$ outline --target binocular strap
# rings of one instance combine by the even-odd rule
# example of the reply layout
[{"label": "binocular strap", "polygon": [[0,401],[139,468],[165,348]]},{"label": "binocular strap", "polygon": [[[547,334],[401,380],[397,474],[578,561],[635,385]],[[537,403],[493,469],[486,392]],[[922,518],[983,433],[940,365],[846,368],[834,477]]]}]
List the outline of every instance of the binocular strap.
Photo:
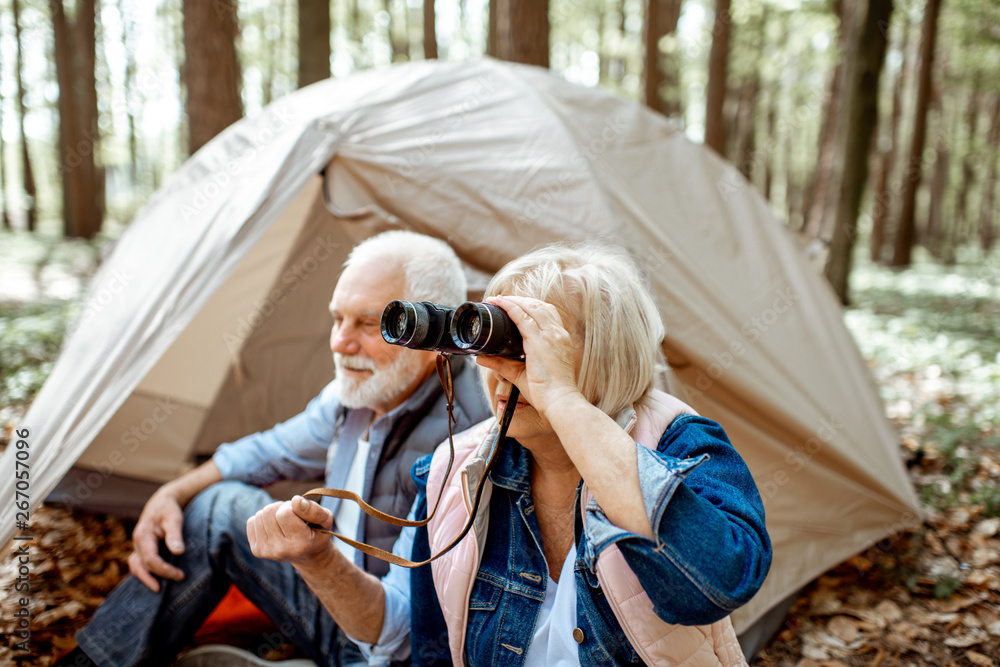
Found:
[{"label": "binocular strap", "polygon": [[[421,562],[415,562],[398,556],[388,551],[355,540],[312,523],[307,524],[316,531],[330,534],[367,555],[407,568],[419,567],[430,563],[453,549],[467,534],[472,527],[479,510],[482,494],[490,471],[495,461],[500,444],[505,436],[516,407],[519,391],[516,386],[512,386],[496,437],[490,447],[487,466],[476,487],[473,508],[468,522],[456,538],[440,552]],[[426,525],[435,515],[445,488],[444,483],[433,510],[426,519],[415,521],[400,518],[384,513],[365,502],[357,493],[343,489],[316,488],[306,492],[304,496],[327,496],[355,502],[363,512],[386,523],[402,527],[421,527]],[[455,457],[452,428],[455,421],[453,413],[453,401],[454,393],[450,357],[444,353],[437,356],[437,373],[444,389],[448,411],[449,462],[443,479],[449,478]]]}]

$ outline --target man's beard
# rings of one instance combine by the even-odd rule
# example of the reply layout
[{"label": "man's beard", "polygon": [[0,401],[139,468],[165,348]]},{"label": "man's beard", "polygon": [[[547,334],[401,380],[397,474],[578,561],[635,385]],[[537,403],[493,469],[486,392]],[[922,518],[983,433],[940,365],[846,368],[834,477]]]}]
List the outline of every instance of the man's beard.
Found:
[{"label": "man's beard", "polygon": [[[344,355],[334,352],[334,361],[336,372],[335,385],[341,404],[350,409],[367,408],[375,410],[378,406],[392,403],[415,382],[422,372],[424,362],[420,355],[401,350],[394,360],[380,370],[371,358],[358,355]],[[347,376],[343,371],[344,366],[351,369],[372,371],[372,375],[365,380],[357,380]]]}]

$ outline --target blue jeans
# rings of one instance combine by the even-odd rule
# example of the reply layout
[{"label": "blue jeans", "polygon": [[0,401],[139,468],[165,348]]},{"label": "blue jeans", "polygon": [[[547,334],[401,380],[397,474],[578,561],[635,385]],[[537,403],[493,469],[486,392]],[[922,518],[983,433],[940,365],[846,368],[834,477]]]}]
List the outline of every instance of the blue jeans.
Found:
[{"label": "blue jeans", "polygon": [[129,575],[100,606],[90,623],[77,634],[78,645],[100,666],[120,666],[169,664],[185,645],[233,584],[275,623],[281,636],[262,637],[260,655],[286,640],[295,644],[321,666],[341,665],[340,652],[345,642],[331,616],[290,564],[257,558],[251,553],[246,534],[246,519],[274,500],[263,490],[230,480],[213,485],[194,498],[184,510],[184,553],[176,557],[163,548],[162,556],[185,573],[185,579],[179,582],[161,579],[161,592],[154,593],[135,577]]}]

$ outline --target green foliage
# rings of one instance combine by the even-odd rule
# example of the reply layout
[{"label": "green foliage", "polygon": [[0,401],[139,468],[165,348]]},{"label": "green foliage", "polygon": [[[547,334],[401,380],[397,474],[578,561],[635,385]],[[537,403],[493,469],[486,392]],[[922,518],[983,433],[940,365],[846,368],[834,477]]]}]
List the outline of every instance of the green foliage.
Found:
[{"label": "green foliage", "polygon": [[939,600],[948,600],[962,584],[962,580],[951,575],[947,574],[940,574],[936,581],[933,590],[933,596]]},{"label": "green foliage", "polygon": [[7,407],[26,407],[41,387],[48,375],[59,350],[71,316],[72,302],[61,300],[52,300],[42,302],[23,304],[0,304],[0,405]]},{"label": "green foliage", "polygon": [[1000,516],[1000,486],[989,484],[973,492],[970,497],[970,500],[973,505],[982,505],[983,508],[980,514],[986,517],[995,517]]}]

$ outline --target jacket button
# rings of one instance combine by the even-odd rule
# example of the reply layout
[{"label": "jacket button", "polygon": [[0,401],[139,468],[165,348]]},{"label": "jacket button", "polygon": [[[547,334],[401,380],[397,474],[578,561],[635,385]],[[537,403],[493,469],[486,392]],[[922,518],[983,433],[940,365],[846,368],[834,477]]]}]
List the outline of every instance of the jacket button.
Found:
[{"label": "jacket button", "polygon": [[574,640],[579,644],[583,643],[585,639],[585,635],[581,628],[577,627],[572,632]]}]

